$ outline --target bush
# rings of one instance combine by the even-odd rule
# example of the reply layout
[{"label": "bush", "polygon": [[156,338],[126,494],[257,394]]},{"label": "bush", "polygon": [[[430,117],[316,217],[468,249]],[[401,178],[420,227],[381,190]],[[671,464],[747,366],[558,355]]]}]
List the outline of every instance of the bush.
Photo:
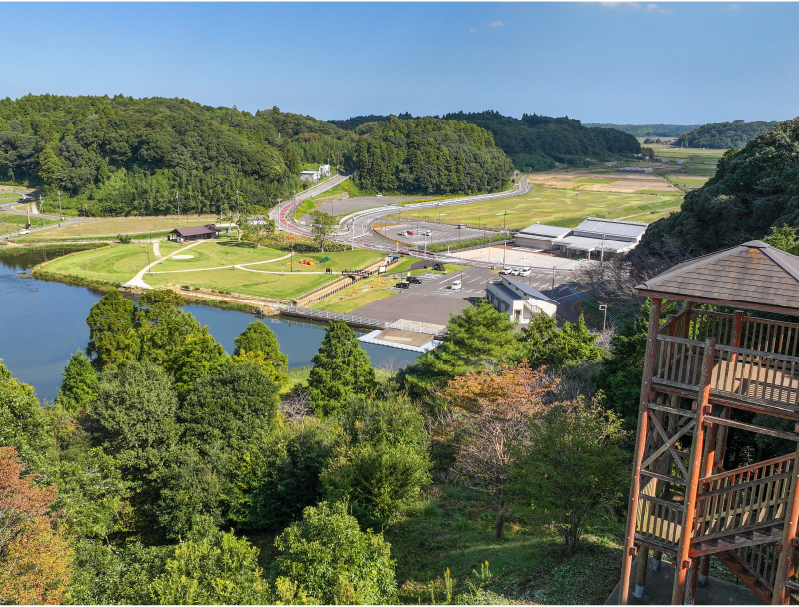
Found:
[{"label": "bush", "polygon": [[286,577],[312,600],[322,604],[372,604],[391,603],[396,595],[395,564],[390,557],[390,544],[384,541],[382,534],[361,531],[355,518],[347,514],[345,506],[341,503],[330,505],[325,501],[315,507],[309,507],[304,510],[302,521],[292,524],[279,535],[275,542],[275,546],[281,554],[277,559],[278,574]]},{"label": "bush", "polygon": [[128,244],[132,242],[132,237],[129,235],[122,234],[118,234],[118,239],[121,244]]}]

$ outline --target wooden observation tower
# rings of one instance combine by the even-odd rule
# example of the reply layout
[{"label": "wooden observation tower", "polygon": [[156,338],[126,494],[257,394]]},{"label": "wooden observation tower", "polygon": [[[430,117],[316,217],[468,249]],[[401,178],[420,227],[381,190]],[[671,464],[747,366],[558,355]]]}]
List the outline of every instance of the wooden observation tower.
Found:
[{"label": "wooden observation tower", "polygon": [[[672,604],[693,604],[697,585],[706,583],[710,557],[715,556],[765,603],[788,604],[799,597],[799,583],[794,580],[797,549],[799,450],[799,324],[776,319],[782,315],[799,316],[799,258],[753,240],[743,245],[681,264],[637,287],[639,295],[651,298],[649,324],[619,598],[620,604],[626,604],[630,595],[633,558],[639,554],[634,596],[643,596],[650,551],[653,569],[659,567],[663,553],[671,556],[675,565]],[[785,455],[729,470],[724,467],[729,434],[739,432],[764,434],[788,440]],[[661,322],[662,306],[675,300],[681,309]],[[715,311],[725,307],[730,313]]]}]

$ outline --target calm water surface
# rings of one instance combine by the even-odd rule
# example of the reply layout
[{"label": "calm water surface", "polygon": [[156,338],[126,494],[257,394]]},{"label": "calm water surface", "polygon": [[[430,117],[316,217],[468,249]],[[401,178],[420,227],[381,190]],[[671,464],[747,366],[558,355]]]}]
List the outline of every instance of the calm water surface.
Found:
[{"label": "calm water surface", "polygon": [[[30,279],[20,279],[18,273],[45,260],[43,252],[12,257],[0,256],[0,358],[15,378],[34,386],[40,399],[54,400],[61,382],[61,373],[72,353],[87,346],[89,332],[85,320],[92,305],[102,297],[102,293],[86,288]],[[267,318],[264,322],[274,331],[291,367],[309,365],[324,336],[324,325],[310,322]],[[229,354],[235,349],[234,339],[256,318],[250,314],[192,305],[184,307],[203,325],[208,325],[210,332]],[[369,344],[361,344],[374,365],[399,367],[414,361],[417,355],[411,352]],[[366,332],[355,330],[360,335]]]}]

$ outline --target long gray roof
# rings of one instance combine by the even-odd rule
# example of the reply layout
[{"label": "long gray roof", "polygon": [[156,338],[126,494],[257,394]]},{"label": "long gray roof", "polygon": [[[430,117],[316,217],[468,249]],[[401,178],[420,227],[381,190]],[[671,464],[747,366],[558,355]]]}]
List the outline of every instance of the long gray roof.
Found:
[{"label": "long gray roof", "polygon": [[608,220],[589,217],[574,228],[574,232],[592,232],[596,234],[600,237],[604,234],[607,237],[619,236],[631,238],[638,238],[643,235],[649,225],[646,224],[613,220]]},{"label": "long gray roof", "polygon": [[567,228],[547,225],[539,224],[535,224],[523,229],[518,233],[522,235],[543,236],[549,238],[560,238],[565,236],[571,232],[571,228]]},{"label": "long gray roof", "polygon": [[777,310],[793,314],[799,313],[799,258],[772,247],[760,241],[750,241],[736,247],[698,258],[678,265],[636,287],[640,295],[660,294],[671,298],[710,302],[721,302],[725,305]]},{"label": "long gray roof", "polygon": [[509,277],[507,276],[502,276],[502,279],[520,290],[527,295],[536,299],[547,301],[555,301],[544,295],[539,291],[527,284]]}]

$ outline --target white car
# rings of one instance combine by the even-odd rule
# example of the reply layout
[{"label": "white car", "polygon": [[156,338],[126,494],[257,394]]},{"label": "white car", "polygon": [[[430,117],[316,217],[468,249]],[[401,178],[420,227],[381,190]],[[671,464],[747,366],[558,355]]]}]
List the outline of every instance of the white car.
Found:
[{"label": "white car", "polygon": [[462,286],[462,281],[460,280],[455,280],[451,285],[451,290],[461,290]]},{"label": "white car", "polygon": [[531,275],[531,268],[527,267],[529,268],[524,268],[519,271],[519,276],[523,277],[527,277]]},{"label": "white car", "polygon": [[509,267],[503,267],[501,271],[500,270],[500,275],[510,275],[512,271],[511,270]]},{"label": "white car", "polygon": [[520,272],[520,269],[518,268],[512,268],[510,274],[514,276],[519,276]]},{"label": "white car", "polygon": [[19,232],[20,235],[30,234],[30,230],[26,229],[21,229]]},{"label": "white car", "polygon": [[430,230],[426,230],[422,232],[423,235],[428,236],[432,236],[432,231]]}]

